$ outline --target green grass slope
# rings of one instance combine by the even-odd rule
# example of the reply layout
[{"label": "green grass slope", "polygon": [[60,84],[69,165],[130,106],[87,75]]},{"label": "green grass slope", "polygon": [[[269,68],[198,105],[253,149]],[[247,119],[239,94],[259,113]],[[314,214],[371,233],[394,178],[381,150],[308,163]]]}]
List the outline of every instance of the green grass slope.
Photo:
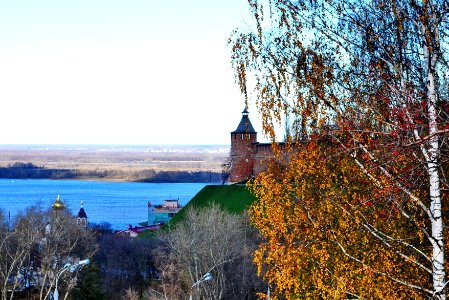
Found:
[{"label": "green grass slope", "polygon": [[[240,214],[247,210],[250,205],[257,199],[249,192],[245,185],[207,185],[196,194],[182,210],[173,217],[169,223],[169,226],[174,226],[179,222],[184,219],[187,210],[191,207],[201,208],[206,207],[212,204],[217,204],[222,208],[232,213]],[[138,237],[146,237],[152,234],[150,231],[143,231]]]},{"label": "green grass slope", "polygon": [[186,212],[190,207],[194,207],[199,208],[206,207],[214,203],[217,204],[224,209],[230,212],[239,214],[247,210],[251,203],[252,203],[257,199],[248,190],[245,185],[207,185],[195,195],[183,209],[177,214],[173,218],[170,222],[171,226],[183,219]]},{"label": "green grass slope", "polygon": [[186,206],[187,207],[193,206],[198,207],[204,207],[208,206],[212,203],[218,204],[230,212],[235,213],[241,213],[248,208],[248,207],[255,199],[254,195],[250,193],[245,185],[208,185],[203,188]]}]

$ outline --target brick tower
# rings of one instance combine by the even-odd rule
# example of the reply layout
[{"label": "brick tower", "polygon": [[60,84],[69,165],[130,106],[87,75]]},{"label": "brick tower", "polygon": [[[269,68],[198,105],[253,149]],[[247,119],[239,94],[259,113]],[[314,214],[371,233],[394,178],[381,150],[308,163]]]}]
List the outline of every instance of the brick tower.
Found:
[{"label": "brick tower", "polygon": [[242,113],[242,118],[236,130],[231,133],[231,163],[230,176],[229,178],[230,182],[240,182],[250,178],[254,175],[255,154],[257,141],[257,133],[254,129],[250,121],[247,108],[246,107]]}]

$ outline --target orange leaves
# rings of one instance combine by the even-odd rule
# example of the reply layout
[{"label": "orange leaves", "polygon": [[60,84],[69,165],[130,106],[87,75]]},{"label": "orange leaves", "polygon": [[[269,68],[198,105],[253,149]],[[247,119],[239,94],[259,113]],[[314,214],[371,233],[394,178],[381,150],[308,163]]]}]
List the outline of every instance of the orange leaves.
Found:
[{"label": "orange leaves", "polygon": [[[405,258],[398,255],[398,251],[408,253],[407,247],[394,240],[407,237],[410,243],[422,244],[423,240],[417,228],[409,224],[385,202],[388,195],[380,193],[378,198],[371,198],[374,186],[353,161],[332,148],[319,143],[311,142],[300,147],[287,161],[274,163],[271,166],[286,164],[285,168],[271,168],[249,184],[249,188],[257,195],[259,201],[250,208],[250,220],[261,232],[263,240],[255,254],[254,260],[260,273],[268,280],[274,295],[283,295],[289,298],[314,299],[343,299],[353,294],[368,299],[401,299],[412,294],[419,299],[419,292],[405,288],[393,280],[386,279],[383,274],[418,284],[425,280],[426,276],[415,264],[423,259],[410,255]],[[389,237],[382,241],[378,236]],[[392,194],[398,192],[392,189]]]},{"label": "orange leaves", "polygon": [[[320,243],[327,237],[321,234],[321,229],[322,220],[326,218],[330,207],[326,206],[323,211],[313,209],[320,205],[318,191],[324,191],[330,188],[330,184],[326,179],[326,169],[322,167],[323,162],[309,159],[294,159],[290,164],[296,164],[296,168],[288,168],[285,174],[263,174],[250,186],[261,200],[251,208],[251,218],[254,223],[261,231],[265,239],[255,257],[255,261],[261,271],[264,264],[271,265],[265,275],[271,283],[276,283],[277,289],[288,295],[310,295],[302,283],[307,281],[303,270],[312,267],[315,274],[309,274],[310,278],[315,278],[318,287],[324,286],[324,282],[319,278],[323,271],[314,264],[310,265],[311,261],[307,257],[310,253],[317,254],[317,265],[325,265],[330,255]],[[315,149],[309,147],[308,151],[301,152],[303,156],[310,158],[317,154]],[[300,178],[308,180],[296,180]]]},{"label": "orange leaves", "polygon": [[[429,212],[430,202],[439,203],[441,194],[444,218],[448,213],[446,167],[449,114],[444,88],[448,79],[437,74],[447,74],[447,66],[441,61],[444,48],[439,42],[448,38],[436,33],[445,31],[444,23],[449,13],[438,3],[390,2],[325,1],[269,1],[270,20],[264,24],[263,39],[257,39],[260,30],[246,35],[233,61],[235,66],[242,62],[255,78],[254,95],[261,113],[264,130],[274,140],[276,127],[284,118],[293,122],[289,132],[300,149],[296,156],[292,155],[257,178],[251,187],[260,200],[251,210],[252,221],[264,236],[257,262],[268,280],[288,297],[305,298],[421,298],[427,291],[430,295],[444,284],[441,280],[432,287],[429,261],[435,261],[431,254],[439,252],[438,261],[442,264],[444,256],[437,246],[446,230]],[[257,56],[247,55],[257,49]],[[316,143],[317,136],[325,137]]]}]

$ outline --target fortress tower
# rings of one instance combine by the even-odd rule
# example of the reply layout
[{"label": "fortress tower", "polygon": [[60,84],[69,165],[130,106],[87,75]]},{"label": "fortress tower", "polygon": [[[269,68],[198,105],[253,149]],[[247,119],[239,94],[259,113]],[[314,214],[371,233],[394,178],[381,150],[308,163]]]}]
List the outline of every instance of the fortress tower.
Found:
[{"label": "fortress tower", "polygon": [[230,182],[241,182],[254,176],[255,157],[257,149],[257,133],[254,129],[250,121],[246,106],[243,112],[241,120],[236,130],[231,133],[231,166],[229,178]]}]

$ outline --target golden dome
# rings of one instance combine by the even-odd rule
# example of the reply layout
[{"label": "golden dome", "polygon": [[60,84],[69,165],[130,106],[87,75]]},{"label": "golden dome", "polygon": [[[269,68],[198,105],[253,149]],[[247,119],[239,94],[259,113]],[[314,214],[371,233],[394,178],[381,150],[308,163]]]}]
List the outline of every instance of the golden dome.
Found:
[{"label": "golden dome", "polygon": [[64,209],[65,207],[63,203],[60,198],[60,197],[59,193],[53,205],[52,206],[53,209],[58,210]]}]

